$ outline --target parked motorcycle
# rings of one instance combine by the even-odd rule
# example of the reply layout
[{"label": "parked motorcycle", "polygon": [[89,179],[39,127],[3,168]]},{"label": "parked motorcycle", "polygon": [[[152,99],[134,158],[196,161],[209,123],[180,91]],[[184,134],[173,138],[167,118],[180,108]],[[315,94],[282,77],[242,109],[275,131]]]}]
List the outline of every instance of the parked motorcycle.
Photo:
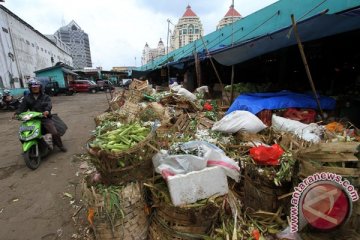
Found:
[{"label": "parked motorcycle", "polygon": [[6,89],[2,92],[4,93],[0,93],[0,97],[1,99],[0,104],[0,108],[3,110],[8,110],[13,111],[17,109],[20,105],[22,100],[23,100],[23,97],[17,98],[14,97],[9,90]]},{"label": "parked motorcycle", "polygon": [[121,81],[119,86],[127,90],[128,90],[130,85],[132,81],[132,79],[122,79],[122,81]]},{"label": "parked motorcycle", "polygon": [[42,158],[49,154],[49,152],[53,150],[53,145],[52,138],[51,134],[45,134],[44,136],[42,132],[41,121],[44,115],[40,112],[35,112],[27,111],[29,112],[24,112],[18,115],[18,119],[23,122],[22,123],[19,129],[19,138],[22,144],[23,155],[26,166],[31,169],[34,170],[38,168],[41,162]]}]

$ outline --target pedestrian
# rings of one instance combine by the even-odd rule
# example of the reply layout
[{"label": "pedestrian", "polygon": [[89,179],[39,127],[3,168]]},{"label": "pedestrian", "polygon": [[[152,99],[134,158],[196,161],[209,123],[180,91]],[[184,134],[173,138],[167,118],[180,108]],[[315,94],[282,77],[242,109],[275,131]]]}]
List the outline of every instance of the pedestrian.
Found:
[{"label": "pedestrian", "polygon": [[50,133],[52,136],[54,144],[63,152],[67,151],[62,142],[60,135],[57,130],[51,116],[52,105],[50,97],[42,91],[42,85],[40,81],[36,80],[31,80],[28,82],[29,94],[25,96],[21,104],[14,114],[15,116],[21,113],[29,110],[30,111],[42,112],[44,117],[41,122],[47,133]]}]

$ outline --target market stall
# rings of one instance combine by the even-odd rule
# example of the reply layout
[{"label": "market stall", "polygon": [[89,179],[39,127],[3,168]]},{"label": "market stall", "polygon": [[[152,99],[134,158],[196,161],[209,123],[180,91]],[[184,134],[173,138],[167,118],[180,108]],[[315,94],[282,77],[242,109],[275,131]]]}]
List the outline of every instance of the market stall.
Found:
[{"label": "market stall", "polygon": [[[88,162],[96,168],[85,176],[82,185],[83,198],[87,204],[87,219],[97,239],[295,239],[310,232],[290,233],[291,214],[295,188],[310,175],[320,172],[330,172],[346,178],[354,186],[354,190],[359,188],[359,129],[345,122],[337,121],[315,123],[315,117],[310,118],[287,110],[303,106],[286,106],[271,109],[271,121],[254,115],[264,110],[253,112],[248,109],[233,109],[227,113],[223,109],[221,100],[206,99],[201,91],[192,93],[177,84],[156,90],[145,81],[136,80],[130,85],[129,90],[122,90],[116,93],[109,105],[108,111],[95,118],[96,128],[87,144]],[[352,211],[342,219],[346,228],[359,229],[360,216],[358,202],[348,201]],[[353,236],[359,236],[354,231]]]}]

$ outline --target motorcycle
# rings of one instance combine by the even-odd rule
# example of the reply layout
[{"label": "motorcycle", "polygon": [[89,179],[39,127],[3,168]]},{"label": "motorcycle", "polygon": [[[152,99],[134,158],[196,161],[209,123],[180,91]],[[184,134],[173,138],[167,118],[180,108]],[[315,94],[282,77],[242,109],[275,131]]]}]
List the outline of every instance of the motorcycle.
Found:
[{"label": "motorcycle", "polygon": [[120,87],[125,89],[128,90],[130,85],[132,81],[132,79],[123,79],[120,83],[119,87],[120,85]]},{"label": "motorcycle", "polygon": [[22,121],[19,130],[19,138],[22,144],[23,155],[25,163],[27,167],[33,170],[37,169],[40,165],[42,158],[49,154],[49,152],[53,150],[52,138],[51,134],[45,134],[43,135],[41,123],[41,119],[45,116],[40,112],[35,112],[27,111],[29,112],[24,112],[18,115],[18,120]]},{"label": "motorcycle", "polygon": [[0,106],[2,110],[10,110],[12,111],[17,109],[21,103],[21,102],[23,99],[23,97],[21,97],[18,99],[13,96],[8,90],[4,90],[4,93],[2,94],[0,94],[1,99]]}]

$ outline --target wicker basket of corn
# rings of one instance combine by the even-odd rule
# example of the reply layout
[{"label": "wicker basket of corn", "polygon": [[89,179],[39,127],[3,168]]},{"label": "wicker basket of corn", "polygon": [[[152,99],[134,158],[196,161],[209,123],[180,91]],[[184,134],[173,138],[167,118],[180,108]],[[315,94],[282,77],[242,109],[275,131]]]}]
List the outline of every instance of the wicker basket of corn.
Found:
[{"label": "wicker basket of corn", "polygon": [[92,156],[91,161],[98,171],[99,171],[104,182],[108,184],[122,184],[133,181],[139,181],[144,180],[153,175],[153,166],[151,160],[154,154],[158,151],[156,147],[155,130],[150,127],[142,126],[138,121],[130,124],[125,124],[118,128],[90,139],[87,144],[87,150]]}]

